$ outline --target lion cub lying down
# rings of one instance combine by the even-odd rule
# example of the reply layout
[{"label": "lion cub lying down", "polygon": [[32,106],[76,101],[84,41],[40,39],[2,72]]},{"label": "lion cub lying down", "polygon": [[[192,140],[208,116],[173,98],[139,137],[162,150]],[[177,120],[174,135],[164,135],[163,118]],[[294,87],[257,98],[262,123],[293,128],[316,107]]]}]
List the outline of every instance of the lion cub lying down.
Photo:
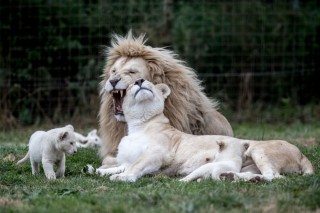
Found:
[{"label": "lion cub lying down", "polygon": [[[29,146],[29,150],[24,158],[18,161],[17,165],[22,163],[30,159],[32,170],[33,175],[39,172],[40,167],[40,163],[42,163],[44,172],[47,179],[56,179],[56,177],[64,177],[65,169],[65,153],[72,154],[77,153],[76,140],[74,133],[74,129],[72,125],[67,125],[67,126],[50,130],[46,132],[44,131],[37,131],[31,135],[28,146]],[[53,166],[54,162],[58,167],[56,173],[54,171]]]},{"label": "lion cub lying down", "polygon": [[128,126],[128,136],[124,137],[121,141],[118,148],[117,163],[120,166],[106,169],[100,168],[95,172],[101,176],[113,174],[110,178],[112,180],[135,181],[140,177],[147,174],[160,173],[171,176],[176,175],[188,175],[201,166],[211,162],[215,169],[206,176],[219,179],[220,174],[228,171],[239,172],[242,164],[242,157],[245,150],[244,146],[235,139],[227,136],[219,136],[209,135],[197,136],[184,133],[171,126],[167,117],[163,114],[165,98],[170,94],[170,90],[168,86],[164,84],[154,85],[150,82],[140,79],[128,87],[123,104],[123,110]]},{"label": "lion cub lying down", "polygon": [[270,181],[275,178],[282,178],[282,175],[292,173],[306,175],[313,173],[313,167],[310,161],[300,151],[297,147],[291,144],[286,141],[281,140],[259,141],[255,141],[251,140],[247,141],[248,147],[244,155],[246,159],[244,166],[253,162],[255,163],[255,166],[250,168],[246,171],[245,166],[241,171],[241,173],[233,172],[222,174],[223,177],[229,179],[233,180],[237,180],[241,179],[246,181],[250,180],[255,182],[262,180]]},{"label": "lion cub lying down", "polygon": [[[313,169],[311,163],[295,146],[285,141],[276,140],[264,141],[258,141],[238,139],[233,137],[214,135],[195,136],[181,132],[171,126],[168,119],[163,113],[165,99],[170,93],[170,89],[164,84],[154,85],[146,80],[141,79],[128,87],[127,94],[124,99],[123,106],[125,118],[128,124],[128,135],[121,140],[119,147],[117,158],[118,167],[103,169],[97,169],[97,173],[101,175],[111,175],[110,180],[135,181],[140,177],[147,174],[160,173],[172,176],[175,175],[188,175],[180,180],[187,181],[206,178],[221,179],[228,178],[234,180],[242,179],[245,180],[270,180],[281,177],[281,174],[291,173],[308,174],[313,174]],[[253,165],[241,170],[247,172],[240,172],[241,167],[253,163]],[[244,162],[242,158],[247,158]]]}]

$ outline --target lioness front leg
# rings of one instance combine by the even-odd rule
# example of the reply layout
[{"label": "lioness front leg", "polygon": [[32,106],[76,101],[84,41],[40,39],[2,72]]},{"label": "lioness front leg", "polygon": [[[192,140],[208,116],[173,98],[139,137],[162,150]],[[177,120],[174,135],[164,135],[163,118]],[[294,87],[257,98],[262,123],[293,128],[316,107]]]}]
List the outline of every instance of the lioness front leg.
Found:
[{"label": "lioness front leg", "polygon": [[106,169],[100,168],[99,167],[96,171],[96,175],[97,174],[100,176],[105,176],[114,174],[118,174],[124,172],[126,169],[127,165],[122,165],[120,166]]},{"label": "lioness front leg", "polygon": [[56,173],[55,173],[57,178],[60,177],[64,177],[65,171],[65,163],[66,159],[64,154],[62,158],[58,163],[58,167]]},{"label": "lioness front leg", "polygon": [[129,166],[123,173],[119,174],[112,175],[109,180],[118,180],[123,181],[134,182],[139,178],[144,175],[153,173],[154,172],[159,170],[162,164],[162,160],[163,159],[154,157],[154,155],[150,154],[145,154],[140,157],[137,161]]},{"label": "lioness front leg", "polygon": [[46,177],[48,177],[46,178],[52,180],[56,179],[56,177],[55,173],[53,169],[53,165],[52,161],[51,161],[47,159],[42,159],[42,163],[44,172]]}]

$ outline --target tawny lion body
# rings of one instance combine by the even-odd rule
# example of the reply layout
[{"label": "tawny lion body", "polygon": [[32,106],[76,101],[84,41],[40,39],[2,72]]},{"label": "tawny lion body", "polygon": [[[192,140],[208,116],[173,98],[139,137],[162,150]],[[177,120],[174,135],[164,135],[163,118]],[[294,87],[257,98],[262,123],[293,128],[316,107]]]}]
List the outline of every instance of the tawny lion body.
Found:
[{"label": "tawny lion body", "polygon": [[168,117],[172,126],[183,132],[198,135],[210,135],[215,134],[232,136],[233,132],[229,123],[225,117],[217,111],[217,102],[207,97],[203,91],[200,80],[198,79],[194,70],[186,66],[184,62],[176,58],[175,54],[167,49],[150,47],[145,45],[145,40],[143,35],[135,39],[130,31],[126,37],[114,36],[111,47],[107,51],[107,63],[103,72],[103,79],[101,83],[101,104],[99,114],[100,132],[103,143],[100,152],[103,159],[103,164],[107,167],[114,165],[116,162],[114,158],[117,152],[117,148],[122,137],[126,135],[127,130],[127,126],[124,120],[121,105],[123,94],[128,85],[134,83],[138,78],[143,78],[155,84],[162,83],[166,83],[171,90],[171,94],[165,104],[164,114]]}]

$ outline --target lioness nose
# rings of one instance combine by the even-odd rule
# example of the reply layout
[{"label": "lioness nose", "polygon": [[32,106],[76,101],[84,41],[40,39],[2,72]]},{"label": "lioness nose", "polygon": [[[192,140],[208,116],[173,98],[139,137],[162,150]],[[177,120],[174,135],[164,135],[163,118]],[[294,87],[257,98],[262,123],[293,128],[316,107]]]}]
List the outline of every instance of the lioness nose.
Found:
[{"label": "lioness nose", "polygon": [[138,79],[135,83],[135,85],[137,85],[141,86],[142,84],[145,80],[143,79]]},{"label": "lioness nose", "polygon": [[109,80],[110,83],[114,88],[116,85],[120,80],[120,78],[116,78],[118,79]]}]

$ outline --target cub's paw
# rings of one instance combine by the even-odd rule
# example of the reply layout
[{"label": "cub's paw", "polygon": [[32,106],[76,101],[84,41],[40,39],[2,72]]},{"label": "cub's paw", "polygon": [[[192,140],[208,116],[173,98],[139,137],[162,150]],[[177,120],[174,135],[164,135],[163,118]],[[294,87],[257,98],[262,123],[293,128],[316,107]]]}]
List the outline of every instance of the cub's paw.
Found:
[{"label": "cub's paw", "polygon": [[135,182],[137,180],[136,176],[132,175],[125,174],[121,173],[123,174],[115,174],[111,176],[110,175],[110,180],[114,181],[118,181],[116,180],[120,181],[131,182]]},{"label": "cub's paw", "polygon": [[238,178],[234,173],[230,172],[224,172],[226,173],[221,173],[220,176],[220,180],[225,180],[234,181],[238,180]]},{"label": "cub's paw", "polygon": [[55,173],[51,174],[47,174],[46,176],[48,180],[55,180],[56,178],[56,177]]},{"label": "cub's paw", "polygon": [[254,183],[259,183],[265,181],[262,177],[258,176],[256,176],[248,180],[251,182]]}]

